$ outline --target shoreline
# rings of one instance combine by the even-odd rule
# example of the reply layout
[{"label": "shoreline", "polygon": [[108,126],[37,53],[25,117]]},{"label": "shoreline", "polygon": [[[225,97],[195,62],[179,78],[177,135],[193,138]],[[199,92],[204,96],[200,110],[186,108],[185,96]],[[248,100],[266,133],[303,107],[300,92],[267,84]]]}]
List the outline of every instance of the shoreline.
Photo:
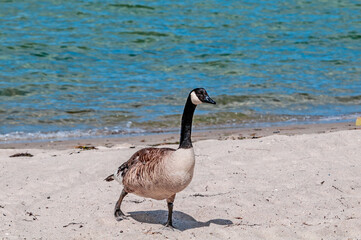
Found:
[{"label": "shoreline", "polygon": [[[193,142],[210,139],[220,140],[237,139],[241,140],[258,138],[273,135],[284,135],[289,136],[305,134],[322,133],[333,132],[347,130],[361,130],[361,126],[356,126],[354,121],[347,122],[323,123],[297,124],[261,127],[248,127],[228,128],[204,130],[198,130],[194,128],[192,134],[192,138]],[[132,136],[118,136],[114,137],[110,136],[89,138],[62,140],[49,140],[30,142],[0,143],[0,149],[46,149],[63,150],[80,146],[93,146],[98,147],[100,146],[110,148],[117,145],[126,143],[132,145],[144,145],[148,146],[173,145],[179,144],[179,133],[152,133],[152,134]]]}]

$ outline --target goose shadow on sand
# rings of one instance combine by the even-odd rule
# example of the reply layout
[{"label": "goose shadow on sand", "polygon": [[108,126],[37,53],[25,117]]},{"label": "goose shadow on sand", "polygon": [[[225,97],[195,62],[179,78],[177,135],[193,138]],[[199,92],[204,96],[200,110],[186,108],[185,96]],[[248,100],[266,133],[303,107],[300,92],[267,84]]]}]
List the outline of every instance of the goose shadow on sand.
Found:
[{"label": "goose shadow on sand", "polygon": [[[195,219],[191,216],[182,212],[178,211],[173,211],[173,224],[175,228],[181,231],[197,228],[206,227],[210,226],[211,223],[219,225],[225,225],[223,226],[229,225],[234,223],[230,220],[224,219],[213,219],[206,222],[200,222]],[[128,212],[128,216],[139,222],[153,224],[157,224],[164,225],[167,219],[168,212],[164,210],[155,210],[153,211],[142,211]]]}]

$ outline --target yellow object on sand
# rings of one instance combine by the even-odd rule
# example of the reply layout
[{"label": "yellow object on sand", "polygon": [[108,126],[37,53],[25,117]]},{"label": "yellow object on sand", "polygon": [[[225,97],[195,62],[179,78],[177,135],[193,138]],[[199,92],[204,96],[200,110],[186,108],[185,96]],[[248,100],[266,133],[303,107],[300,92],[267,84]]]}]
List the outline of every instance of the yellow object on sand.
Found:
[{"label": "yellow object on sand", "polygon": [[358,117],[356,120],[356,126],[361,126],[361,117]]}]

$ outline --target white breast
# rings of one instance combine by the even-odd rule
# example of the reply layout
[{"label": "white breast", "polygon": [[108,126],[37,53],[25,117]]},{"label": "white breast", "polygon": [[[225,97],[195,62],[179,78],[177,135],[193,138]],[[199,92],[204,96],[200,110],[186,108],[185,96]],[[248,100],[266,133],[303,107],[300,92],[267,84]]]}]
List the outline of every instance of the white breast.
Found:
[{"label": "white breast", "polygon": [[191,181],[193,176],[195,161],[195,157],[193,147],[188,149],[178,149],[174,152],[172,154],[168,160],[167,158],[166,165],[166,170],[170,184],[176,189],[176,192],[182,191]]}]

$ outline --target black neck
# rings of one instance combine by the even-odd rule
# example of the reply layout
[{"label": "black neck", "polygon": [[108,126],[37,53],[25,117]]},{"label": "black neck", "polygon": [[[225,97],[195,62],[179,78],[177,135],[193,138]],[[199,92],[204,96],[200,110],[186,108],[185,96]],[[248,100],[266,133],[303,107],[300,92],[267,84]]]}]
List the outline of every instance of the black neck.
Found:
[{"label": "black neck", "polygon": [[187,149],[193,147],[192,144],[191,138],[192,122],[194,112],[197,106],[192,103],[190,95],[189,96],[186,103],[182,117],[181,128],[180,143],[179,148]]}]

